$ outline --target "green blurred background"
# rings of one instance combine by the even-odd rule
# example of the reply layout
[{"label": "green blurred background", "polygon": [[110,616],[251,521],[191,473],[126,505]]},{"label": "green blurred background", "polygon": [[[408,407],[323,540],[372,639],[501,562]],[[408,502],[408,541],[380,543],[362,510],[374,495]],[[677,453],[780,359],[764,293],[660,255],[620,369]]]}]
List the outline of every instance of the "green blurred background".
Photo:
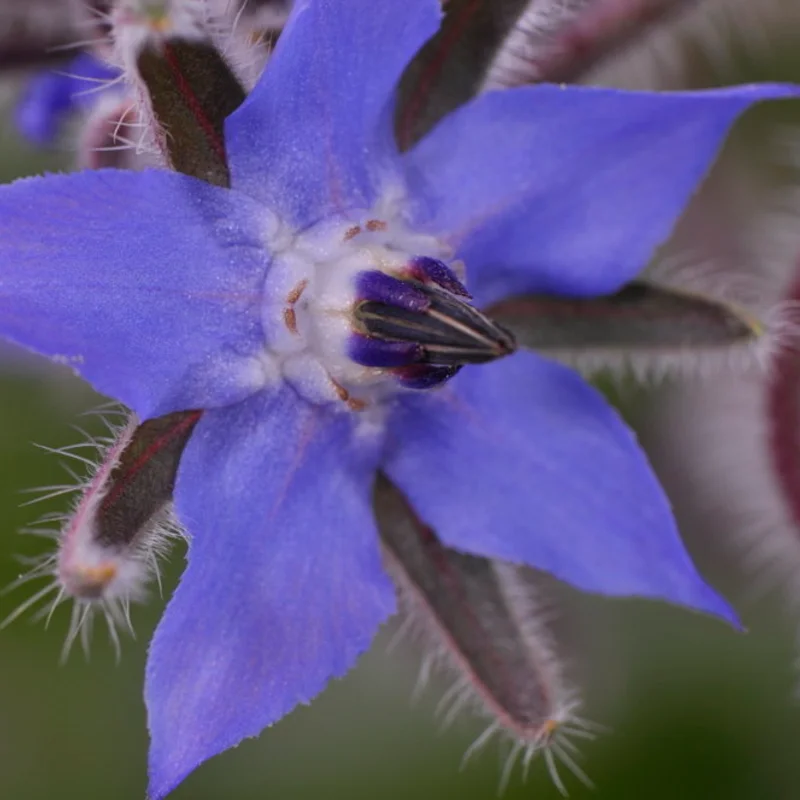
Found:
[{"label": "green blurred background", "polygon": [[[571,797],[604,800],[747,800],[800,798],[800,709],[794,699],[799,677],[795,668],[797,618],[786,613],[780,597],[767,596],[754,603],[735,568],[714,547],[700,554],[701,565],[739,601],[749,633],[741,635],[714,621],[654,604],[599,600],[564,592],[561,631],[586,701],[584,716],[610,726],[595,742],[581,742],[582,766],[598,787],[591,792],[561,769]],[[174,794],[175,800],[254,800],[258,798],[495,798],[506,751],[492,743],[462,770],[461,756],[486,723],[466,715],[442,733],[434,707],[449,683],[435,683],[414,703],[411,698],[420,656],[406,642],[386,652],[392,631],[386,631],[350,677],[334,684],[310,707],[301,709],[265,733],[202,767]],[[143,800],[147,739],[141,694],[146,644],[165,602],[154,592],[149,604],[134,611],[137,640],[125,639],[120,664],[99,625],[88,664],[78,646],[66,664],[58,665],[69,612],[61,608],[47,630],[24,617],[0,632],[0,797],[4,800]],[[41,553],[42,542],[15,534],[43,511],[65,508],[63,499],[36,508],[22,507],[24,489],[65,481],[57,458],[34,448],[33,442],[55,447],[80,440],[70,424],[97,428],[97,421],[78,417],[100,401],[69,376],[11,363],[0,385],[0,586],[12,582],[22,571],[14,556]],[[31,154],[7,131],[0,143],[0,180],[64,164],[62,155]],[[796,48],[799,30],[767,59],[745,60],[737,78],[800,78]],[[527,783],[515,769],[505,798],[551,798],[559,796],[541,762],[535,762]],[[0,620],[33,592],[28,588],[0,597]],[[165,596],[174,584],[182,563],[182,553],[174,552],[165,580]]]},{"label": "green blurred background", "polygon": [[[598,787],[592,793],[562,770],[571,797],[642,800],[800,798],[800,710],[792,700],[796,680],[790,620],[782,619],[778,601],[743,610],[750,632],[743,636],[712,620],[651,603],[601,600],[567,595],[561,631],[588,703],[584,715],[612,728],[593,742],[580,742],[585,770]],[[203,766],[174,795],[177,800],[284,798],[495,798],[506,751],[492,743],[460,771],[461,756],[486,723],[466,715],[442,733],[434,708],[450,682],[433,683],[417,702],[411,701],[419,659],[414,647],[401,644],[386,652],[392,631],[387,631],[348,679],[335,683],[310,707],[299,710],[261,736]],[[147,738],[141,693],[146,643],[164,603],[155,592],[150,604],[134,611],[137,640],[123,640],[123,659],[117,664],[102,626],[97,627],[88,664],[77,646],[65,666],[58,663],[67,624],[66,608],[55,614],[48,630],[20,619],[0,633],[0,797],[12,800],[88,799],[143,800]],[[1,433],[0,500],[3,533],[0,583],[7,584],[21,572],[12,556],[35,552],[40,542],[13,533],[39,512],[19,506],[21,489],[63,481],[56,457],[34,449],[32,442],[60,445],[77,440],[68,427],[93,400],[73,384],[57,386],[49,379],[22,378],[7,382],[0,394]],[[516,769],[505,797],[558,798],[542,763],[536,761],[526,784]],[[2,617],[30,594],[31,588],[0,598]],[[182,559],[176,553],[165,587],[165,595],[176,578]]]}]

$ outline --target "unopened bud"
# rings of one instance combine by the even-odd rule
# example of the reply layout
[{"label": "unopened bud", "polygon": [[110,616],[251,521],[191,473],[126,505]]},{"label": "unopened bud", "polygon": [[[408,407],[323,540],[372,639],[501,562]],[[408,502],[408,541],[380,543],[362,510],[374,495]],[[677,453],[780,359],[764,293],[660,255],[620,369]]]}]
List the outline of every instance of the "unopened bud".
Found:
[{"label": "unopened bud", "polygon": [[[120,648],[116,628],[119,623],[129,625],[129,603],[144,598],[147,584],[157,571],[157,559],[165,548],[167,537],[175,528],[170,513],[171,499],[180,456],[202,412],[193,411],[170,414],[138,425],[134,416],[130,417],[111,445],[106,448],[94,474],[76,488],[81,494],[71,514],[67,516],[58,533],[58,549],[10,588],[36,578],[47,578],[51,583],[17,608],[4,622],[4,626],[38,603],[51,599],[43,610],[49,617],[64,599],[74,600],[73,614],[64,650],[65,657],[79,632],[87,645],[92,616],[98,611],[105,619],[115,648]],[[88,463],[92,463],[68,449],[54,452]]]},{"label": "unopened bud", "polygon": [[573,757],[575,748],[569,737],[590,736],[587,724],[577,716],[576,695],[566,686],[555,650],[531,588],[532,574],[507,564],[463,554],[444,547],[433,531],[416,516],[399,490],[382,477],[376,486],[375,503],[385,563],[398,589],[402,612],[420,632],[430,660],[456,674],[456,682],[446,698],[445,724],[451,722],[460,710],[471,707],[489,718],[489,726],[465,753],[466,760],[496,735],[508,737],[513,744],[501,778],[504,785],[520,756],[525,770],[535,756],[542,754],[552,778],[560,790],[564,788],[557,769],[557,760],[584,782],[589,782]]},{"label": "unopened bud", "polygon": [[114,33],[119,59],[125,66],[127,76],[136,86],[153,127],[153,135],[169,165],[177,171],[219,186],[229,186],[229,172],[226,158],[223,127],[224,121],[244,100],[245,90],[227,60],[218,49],[208,27],[207,8],[197,0],[175,0],[159,2],[122,0],[114,14]]}]

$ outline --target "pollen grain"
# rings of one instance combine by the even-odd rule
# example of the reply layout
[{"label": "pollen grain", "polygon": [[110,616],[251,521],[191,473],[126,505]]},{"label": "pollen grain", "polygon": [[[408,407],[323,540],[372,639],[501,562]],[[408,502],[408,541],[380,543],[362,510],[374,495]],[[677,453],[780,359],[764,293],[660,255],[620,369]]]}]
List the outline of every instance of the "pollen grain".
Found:
[{"label": "pollen grain", "polygon": [[287,302],[291,305],[295,304],[301,297],[308,284],[308,279],[303,279],[291,290],[287,296]]},{"label": "pollen grain", "polygon": [[339,399],[347,405],[350,410],[359,412],[365,410],[368,404],[363,400],[353,397],[346,388],[337,381],[330,377],[330,381]]},{"label": "pollen grain", "polygon": [[289,331],[294,334],[298,334],[296,312],[292,306],[287,306],[284,310],[283,314],[284,324]]},{"label": "pollen grain", "polygon": [[294,334],[298,334],[297,317],[294,306],[299,300],[308,284],[308,280],[304,279],[297,284],[288,294],[286,299],[288,304],[283,313],[284,324],[289,331]]},{"label": "pollen grain", "polygon": [[331,384],[332,384],[337,395],[341,401],[346,402],[350,401],[350,395],[346,388],[332,378],[330,378]]}]

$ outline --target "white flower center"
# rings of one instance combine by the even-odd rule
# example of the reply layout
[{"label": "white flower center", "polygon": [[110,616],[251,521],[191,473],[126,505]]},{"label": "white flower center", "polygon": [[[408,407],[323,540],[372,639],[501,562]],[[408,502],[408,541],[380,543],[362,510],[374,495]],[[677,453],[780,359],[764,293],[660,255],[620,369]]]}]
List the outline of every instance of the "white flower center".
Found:
[{"label": "white flower center", "polygon": [[278,236],[269,243],[274,255],[265,285],[263,315],[267,351],[281,375],[304,398],[315,403],[338,402],[355,411],[365,410],[400,388],[387,369],[361,366],[349,357],[349,343],[354,334],[354,307],[358,300],[358,276],[364,272],[377,271],[402,278],[412,259],[421,255],[446,260],[451,254],[448,247],[433,237],[413,232],[397,220],[390,221],[375,212],[350,214],[344,219],[323,222],[299,234]]}]

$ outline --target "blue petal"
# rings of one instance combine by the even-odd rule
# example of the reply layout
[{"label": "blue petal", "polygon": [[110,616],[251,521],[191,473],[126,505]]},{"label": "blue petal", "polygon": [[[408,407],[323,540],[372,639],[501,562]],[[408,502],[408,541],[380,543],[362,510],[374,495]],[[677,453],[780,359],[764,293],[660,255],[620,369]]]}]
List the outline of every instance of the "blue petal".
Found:
[{"label": "blue petal", "polygon": [[105,90],[104,82],[112,82],[119,74],[119,70],[103,63],[89,54],[81,54],[59,71],[51,70],[42,71],[29,80],[14,111],[15,123],[21,134],[32,143],[41,146],[51,144],[57,135],[63,119],[73,111],[96,102]]},{"label": "blue petal", "polygon": [[158,171],[131,173],[106,170],[64,176],[26,179],[0,189],[0,336],[71,366],[102,392],[115,397],[144,417],[180,409],[221,405],[244,397],[263,385],[260,301],[268,258],[259,243],[253,204],[247,197],[180,175]]},{"label": "blue petal", "polygon": [[155,635],[150,651],[146,692],[152,743],[150,764],[151,800],[162,798],[203,761],[260,732],[297,706],[315,697],[331,678],[343,675],[369,645],[379,625],[395,610],[394,590],[381,565],[371,505],[371,488],[377,445],[366,436],[354,437],[352,415],[310,406],[285,386],[271,394],[262,393],[232,408],[207,412],[194,433],[181,462],[176,491],[176,511],[192,535],[189,565]]},{"label": "blue petal", "polygon": [[487,93],[447,118],[406,157],[412,189],[418,200],[417,220],[452,243],[467,266],[468,288],[483,305],[511,294],[533,291],[573,296],[595,295],[613,292],[641,271],[655,248],[666,239],[683,208],[710,167],[734,119],[756,101],[797,95],[798,87],[763,85],[694,93],[631,93],[614,90],[559,86],[539,86]]},{"label": "blue petal", "polygon": [[498,558],[543,569],[581,589],[611,595],[638,595],[659,598],[734,619],[726,604],[699,577],[680,540],[665,497],[634,438],[602,396],[570,370],[528,353],[519,353],[504,360],[476,368],[467,367],[439,394],[411,398],[399,406],[393,419],[386,471],[423,518],[449,546],[477,555]]},{"label": "blue petal", "polygon": [[378,11],[374,0],[298,0],[261,80],[240,109],[226,121],[226,139],[233,186],[274,207],[293,226],[301,229],[324,217],[356,207],[370,209],[384,184],[398,181],[398,158],[392,130],[393,92],[405,66],[423,43],[437,31],[441,13],[439,0],[408,0],[380,3]]}]

